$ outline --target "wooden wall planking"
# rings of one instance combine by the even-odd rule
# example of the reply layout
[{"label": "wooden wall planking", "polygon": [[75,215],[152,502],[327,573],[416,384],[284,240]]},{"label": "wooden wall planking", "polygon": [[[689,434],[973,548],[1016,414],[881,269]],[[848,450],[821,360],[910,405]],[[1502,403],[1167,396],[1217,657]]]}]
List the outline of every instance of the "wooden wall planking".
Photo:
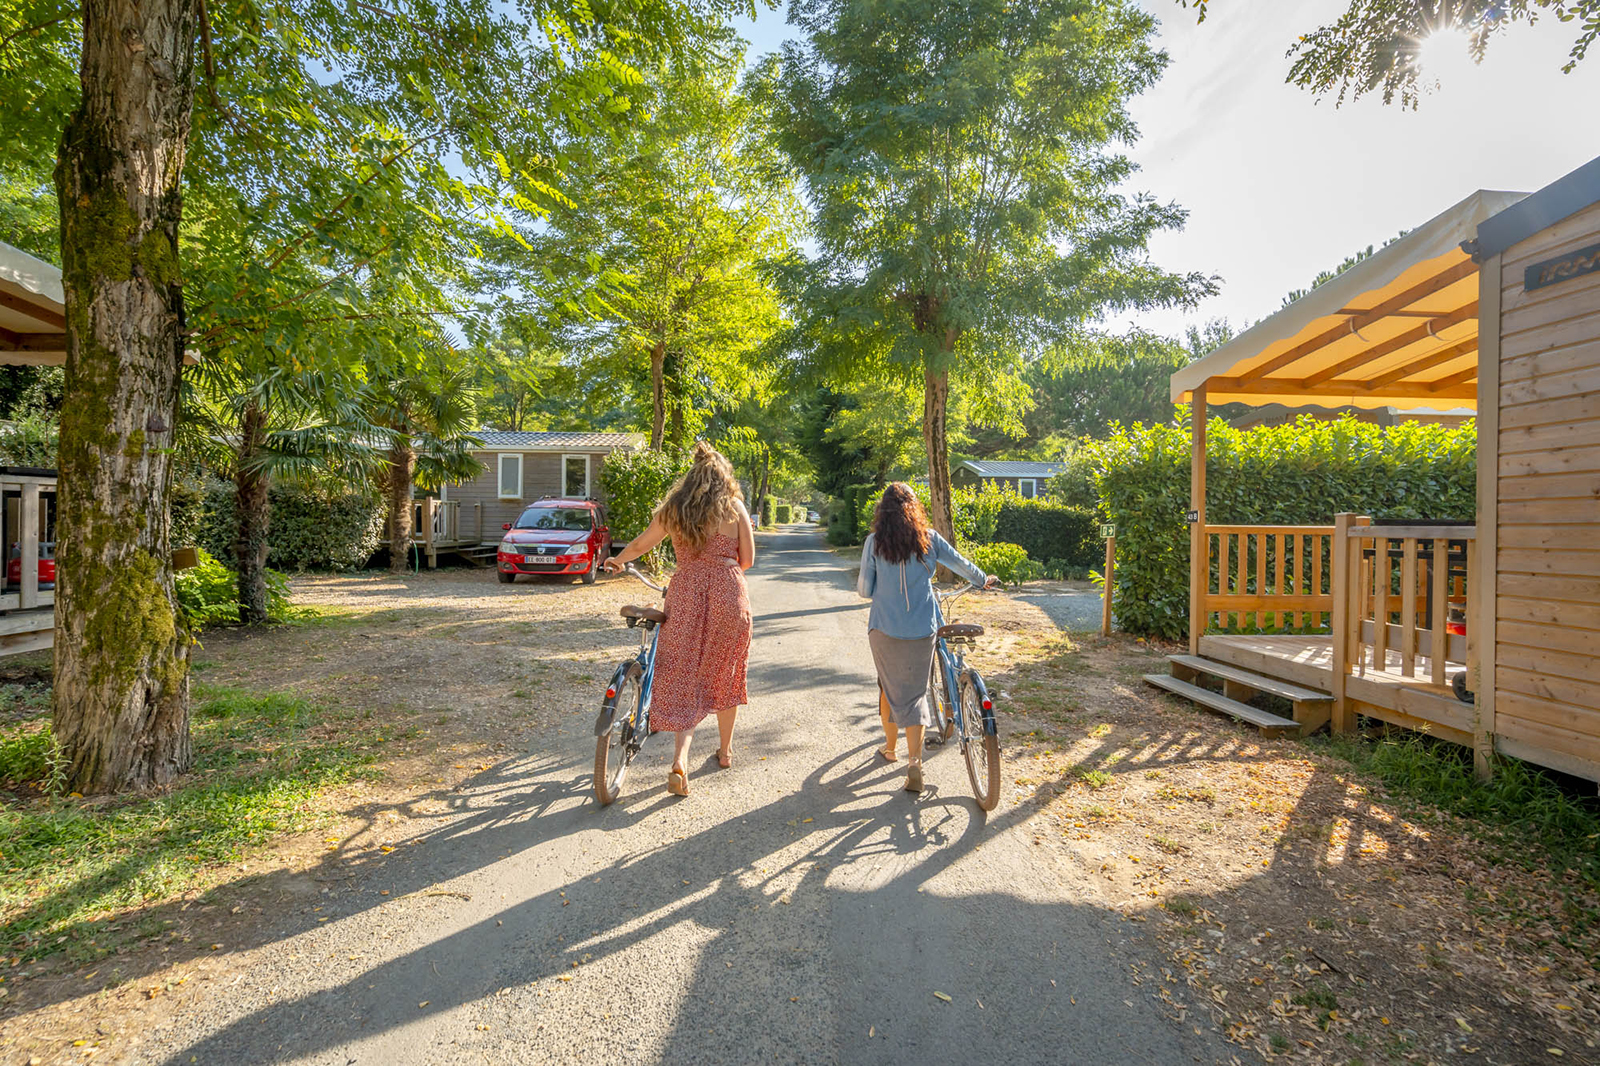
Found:
[{"label": "wooden wall planking", "polygon": [[1492,701],[1495,734],[1516,743],[1536,760],[1542,751],[1550,765],[1570,765],[1572,760],[1600,766],[1600,274],[1526,291],[1525,267],[1600,241],[1600,204],[1596,204],[1508,249],[1500,259],[1499,315],[1481,325],[1498,339],[1492,394],[1480,397],[1480,410],[1492,403],[1492,447],[1479,453],[1493,465],[1480,473],[1493,481],[1495,579],[1488,625],[1495,648]]}]

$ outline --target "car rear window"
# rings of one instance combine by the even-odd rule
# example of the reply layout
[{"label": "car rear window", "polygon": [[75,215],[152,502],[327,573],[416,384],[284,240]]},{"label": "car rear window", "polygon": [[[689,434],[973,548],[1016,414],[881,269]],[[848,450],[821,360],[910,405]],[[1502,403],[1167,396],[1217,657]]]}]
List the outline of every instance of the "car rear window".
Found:
[{"label": "car rear window", "polygon": [[588,531],[591,527],[591,512],[585,508],[532,507],[524,511],[515,524],[514,529]]}]

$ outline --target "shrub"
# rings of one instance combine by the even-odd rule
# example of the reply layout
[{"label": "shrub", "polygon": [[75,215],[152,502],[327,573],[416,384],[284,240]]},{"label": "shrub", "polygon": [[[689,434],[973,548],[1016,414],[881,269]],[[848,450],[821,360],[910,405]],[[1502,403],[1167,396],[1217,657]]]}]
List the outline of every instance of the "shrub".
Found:
[{"label": "shrub", "polygon": [[1029,559],[1026,550],[1016,544],[1002,543],[968,545],[965,554],[988,574],[993,574],[1007,584],[1017,585],[1029,580],[1036,580],[1043,576],[1043,567],[1036,561]]},{"label": "shrub", "polygon": [[59,791],[59,783],[53,779],[66,769],[47,722],[41,728],[31,729],[24,725],[10,731],[0,732],[0,784],[15,787],[35,786],[44,791]]},{"label": "shrub", "polygon": [[[1348,418],[1329,423],[1304,416],[1292,424],[1239,431],[1216,419],[1208,423],[1207,518],[1210,524],[1330,524],[1338,512],[1360,512],[1390,521],[1426,518],[1472,522],[1475,511],[1475,423],[1454,427],[1405,423],[1387,430]],[[1188,528],[1190,435],[1182,407],[1177,422],[1116,427],[1111,437],[1084,445],[1093,455],[1095,485],[1104,518],[1116,525],[1118,553],[1114,597],[1117,625],[1132,632],[1181,640],[1187,633],[1189,546]]]},{"label": "shrub", "polygon": [[[223,624],[239,621],[239,607],[236,573],[203,549],[199,549],[199,565],[175,573],[175,591],[178,604],[191,626]],[[283,573],[269,568],[265,571],[268,617],[274,621],[286,621],[291,614],[287,579]]]},{"label": "shrub", "polygon": [[[361,492],[336,493],[279,486],[270,489],[269,561],[280,570],[352,570],[364,566],[383,540],[386,508],[376,494]],[[214,480],[207,486],[203,517],[194,539],[196,544],[228,566],[233,564],[232,547],[237,531],[235,486],[229,481]]]},{"label": "shrub", "polygon": [[56,468],[58,464],[59,423],[53,416],[31,412],[13,421],[0,423],[0,465],[43,468]]},{"label": "shrub", "polygon": [[787,503],[779,503],[774,507],[775,515],[775,521],[779,524],[788,524],[792,522],[793,518],[793,509],[791,505]]},{"label": "shrub", "polygon": [[769,527],[774,524],[776,507],[774,499],[771,495],[761,497],[760,506],[760,526]]},{"label": "shrub", "polygon": [[601,482],[606,495],[608,519],[614,538],[622,543],[641,533],[648,525],[657,506],[677,479],[688,468],[685,456],[662,450],[644,449],[632,452],[618,452],[608,456],[602,467]]},{"label": "shrub", "polygon": [[1096,513],[1043,499],[1026,499],[1007,495],[998,510],[992,540],[1021,545],[1034,560],[1058,560],[1070,567],[1087,568],[1103,562],[1104,544],[1098,535],[1100,522]]},{"label": "shrub", "polygon": [[853,511],[853,520],[852,533],[855,543],[863,542],[871,531],[873,514],[877,504],[882,495],[882,489],[873,482],[850,486],[847,490]]},{"label": "shrub", "polygon": [[169,492],[170,543],[175,547],[196,545],[207,520],[207,486],[202,478],[190,474],[174,473]]}]

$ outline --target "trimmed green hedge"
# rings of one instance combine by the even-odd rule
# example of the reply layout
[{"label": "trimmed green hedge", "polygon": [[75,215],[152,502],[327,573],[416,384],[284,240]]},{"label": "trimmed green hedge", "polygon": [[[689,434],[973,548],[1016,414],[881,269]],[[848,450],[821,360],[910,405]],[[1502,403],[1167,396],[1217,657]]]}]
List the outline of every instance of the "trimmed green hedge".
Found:
[{"label": "trimmed green hedge", "polygon": [[774,524],[776,506],[772,495],[762,496],[760,503],[760,526],[769,527]]},{"label": "trimmed green hedge", "polygon": [[779,503],[774,508],[776,524],[788,524],[792,522],[793,518],[793,509],[791,505],[787,503]]},{"label": "trimmed green hedge", "polygon": [[1097,514],[1044,499],[1024,499],[1008,495],[998,512],[993,537],[994,542],[1020,545],[1034,560],[1049,560],[1062,566],[1077,569],[1103,564],[1104,543],[1098,536],[1100,522]]},{"label": "trimmed green hedge", "polygon": [[[268,563],[278,570],[349,570],[362,568],[382,543],[385,520],[385,504],[374,494],[357,493],[333,494],[275,486],[269,491],[270,519]],[[231,482],[215,480],[206,485],[203,517],[194,526],[196,544],[233,569],[232,543],[236,535],[235,487]],[[185,514],[185,522],[192,521],[192,515]]]},{"label": "trimmed green hedge", "polygon": [[[1304,416],[1290,425],[1237,430],[1218,418],[1208,424],[1207,519],[1209,524],[1331,524],[1338,512],[1362,513],[1386,520],[1433,519],[1472,522],[1475,514],[1475,422],[1458,427],[1404,423],[1386,430],[1348,417],[1331,423]],[[1118,426],[1110,438],[1085,445],[1093,457],[1093,479],[1105,518],[1116,525],[1117,541],[1114,610],[1118,627],[1137,634],[1183,639],[1188,629],[1190,436],[1186,408],[1172,424]]]},{"label": "trimmed green hedge", "polygon": [[1044,576],[1044,567],[1038,562],[1029,558],[1029,553],[1019,545],[1001,542],[987,544],[973,544],[968,546],[967,553],[972,562],[989,574],[993,574],[1006,584],[1017,585],[1030,580],[1036,580]]}]

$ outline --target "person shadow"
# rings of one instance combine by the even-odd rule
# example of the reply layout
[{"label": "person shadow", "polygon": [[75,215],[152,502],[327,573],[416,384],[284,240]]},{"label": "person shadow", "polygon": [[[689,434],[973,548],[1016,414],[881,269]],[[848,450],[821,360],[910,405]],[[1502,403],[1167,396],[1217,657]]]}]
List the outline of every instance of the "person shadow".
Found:
[{"label": "person shadow", "polygon": [[[1012,1062],[1174,1062],[1227,1057],[1217,1034],[1174,1022],[1171,1010],[1129,984],[1128,965],[1148,949],[1119,913],[1085,903],[1064,903],[1052,885],[1029,883],[1037,867],[1011,829],[1027,820],[1050,790],[987,817],[968,796],[932,788],[916,799],[901,791],[901,767],[882,763],[868,741],[816,766],[797,788],[739,816],[707,823],[680,839],[655,840],[594,865],[556,844],[595,833],[638,832],[672,799],[660,785],[627,793],[613,806],[597,810],[587,796],[588,774],[577,762],[511,761],[482,793],[485,810],[439,827],[417,851],[441,878],[488,868],[485,858],[504,856],[524,870],[559,866],[522,900],[481,908],[465,923],[440,914],[450,903],[428,899],[404,901],[424,913],[397,920],[442,930],[408,952],[331,980],[307,973],[304,992],[270,1000],[219,1028],[183,1039],[167,1063],[315,1061],[427,1062],[526,1059],[530,1038],[546,1047],[540,1058],[610,1062],[972,1062],[1002,1054]],[[876,715],[856,715],[863,732]],[[331,947],[307,940],[306,952]],[[952,765],[939,778],[965,773]]]}]

